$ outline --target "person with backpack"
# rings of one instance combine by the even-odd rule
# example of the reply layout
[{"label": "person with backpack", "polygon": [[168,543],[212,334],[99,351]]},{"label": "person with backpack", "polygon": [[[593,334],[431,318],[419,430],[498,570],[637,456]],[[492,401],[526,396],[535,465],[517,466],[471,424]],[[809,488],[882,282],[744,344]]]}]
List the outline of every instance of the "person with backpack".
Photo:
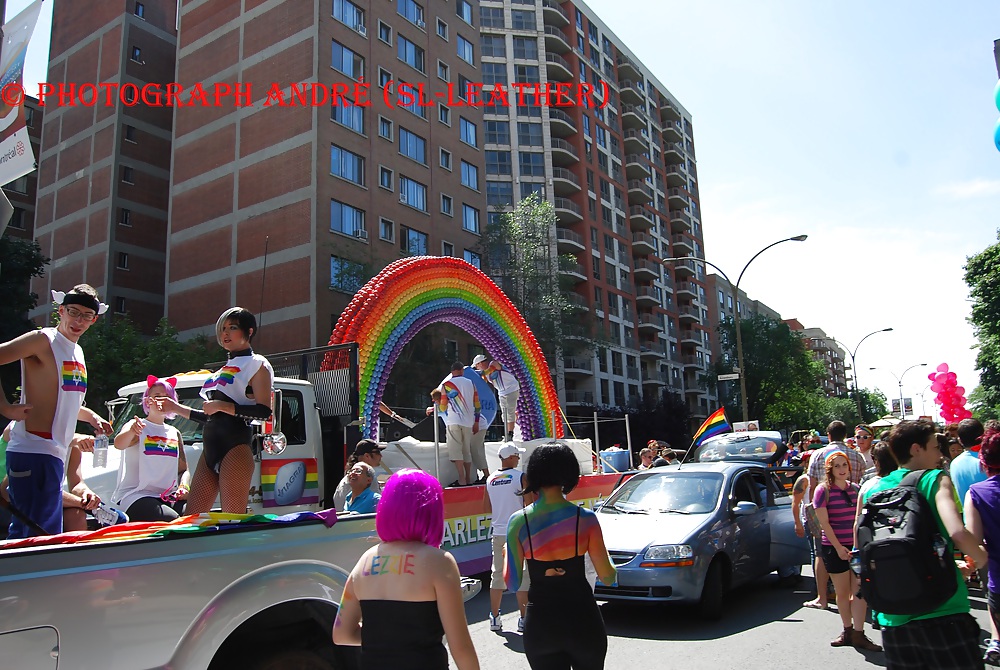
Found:
[{"label": "person with backpack", "polygon": [[1000,627],[1000,475],[1000,432],[988,431],[982,438],[979,459],[989,479],[971,485],[965,499],[964,506],[965,525],[977,540],[986,542],[988,556],[987,573],[988,605],[992,623],[991,638],[984,655],[983,660],[992,665],[1000,665],[1000,643],[996,632]]},{"label": "person with backpack", "polygon": [[855,542],[860,554],[861,589],[882,628],[882,638],[888,668],[983,668],[979,645],[979,625],[971,615],[968,591],[953,558],[954,546],[980,564],[986,560],[986,550],[964,526],[950,477],[937,467],[940,457],[934,424],[925,420],[904,420],[893,428],[887,440],[900,468],[884,476],[863,498],[864,508],[857,525]]}]

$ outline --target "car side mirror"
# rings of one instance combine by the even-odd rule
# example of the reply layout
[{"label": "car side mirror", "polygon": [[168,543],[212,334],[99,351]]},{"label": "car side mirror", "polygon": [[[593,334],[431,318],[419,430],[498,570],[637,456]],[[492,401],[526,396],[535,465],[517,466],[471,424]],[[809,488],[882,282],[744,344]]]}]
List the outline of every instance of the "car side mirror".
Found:
[{"label": "car side mirror", "polygon": [[598,501],[594,503],[592,507],[592,511],[596,512],[600,510],[604,505],[604,501]]},{"label": "car side mirror", "polygon": [[732,514],[737,517],[752,515],[760,509],[755,503],[746,501],[739,501],[732,509]]}]

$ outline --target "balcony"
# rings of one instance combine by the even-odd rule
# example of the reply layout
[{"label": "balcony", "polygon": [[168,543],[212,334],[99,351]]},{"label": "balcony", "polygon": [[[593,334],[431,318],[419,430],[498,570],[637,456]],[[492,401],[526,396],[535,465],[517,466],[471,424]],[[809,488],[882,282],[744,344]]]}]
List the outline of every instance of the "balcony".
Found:
[{"label": "balcony", "polygon": [[675,234],[689,232],[692,227],[692,222],[690,216],[682,210],[670,210],[669,217],[671,228],[671,232]]},{"label": "balcony", "polygon": [[679,234],[671,235],[672,249],[672,253],[675,257],[692,255],[694,251],[693,242],[689,238]]},{"label": "balcony", "polygon": [[688,186],[688,173],[682,164],[675,164],[673,165],[667,165],[665,169],[667,176],[667,183],[671,186]]},{"label": "balcony", "polygon": [[679,142],[683,140],[683,131],[681,123],[678,121],[669,121],[663,124],[663,138],[667,141]]},{"label": "balcony", "polygon": [[692,306],[683,306],[678,309],[678,314],[681,322],[687,322],[688,327],[693,323],[699,323],[701,318],[701,314],[699,309]]},{"label": "balcony", "polygon": [[671,265],[674,269],[674,275],[679,280],[687,279],[697,274],[697,269],[694,261],[690,260],[684,260],[682,261],[674,261]]},{"label": "balcony", "polygon": [[681,330],[679,338],[682,344],[698,346],[702,344],[703,340],[701,333],[701,331],[689,330]]},{"label": "balcony", "polygon": [[577,129],[576,125],[570,116],[561,110],[549,107],[550,131],[554,137],[567,137],[577,134]]},{"label": "balcony", "polygon": [[640,372],[638,366],[626,366],[625,371],[625,378],[632,380],[640,380]]},{"label": "balcony", "polygon": [[564,358],[564,373],[567,375],[579,375],[584,376],[588,375],[593,376],[593,361],[590,359],[571,357]]},{"label": "balcony", "polygon": [[636,294],[636,300],[637,306],[648,307],[658,307],[662,305],[662,291],[657,287],[644,286],[639,288]]},{"label": "balcony", "polygon": [[594,396],[592,391],[565,390],[566,405],[594,405]]},{"label": "balcony", "polygon": [[640,332],[662,332],[664,329],[661,315],[646,314],[641,314],[639,319],[638,328]]},{"label": "balcony", "polygon": [[621,120],[624,128],[634,128],[639,129],[646,128],[649,120],[644,108],[635,105],[623,104],[621,111]]},{"label": "balcony", "polygon": [[564,140],[556,138],[552,138],[550,144],[550,150],[553,164],[561,166],[570,165],[579,162],[579,157],[577,151],[571,144]]},{"label": "balcony", "polygon": [[567,13],[553,0],[542,0],[543,16],[543,20],[546,25],[552,25],[561,28],[569,26],[571,22]]},{"label": "balcony", "polygon": [[[696,300],[698,297],[698,286],[692,283],[684,281],[677,281],[675,288],[676,294],[678,298],[685,297]],[[675,266],[680,263],[674,263]]]},{"label": "balcony", "polygon": [[625,149],[631,153],[648,153],[650,150],[650,143],[644,131],[639,129],[629,129],[624,132],[624,139]]},{"label": "balcony", "polygon": [[661,99],[660,112],[661,118],[665,123],[668,121],[679,121],[682,117],[678,106],[673,102],[665,98]]},{"label": "balcony", "polygon": [[577,293],[573,292],[570,292],[564,295],[570,306],[581,311],[589,311],[590,307],[586,299]]},{"label": "balcony", "polygon": [[582,187],[578,178],[574,173],[564,168],[555,167],[553,170],[553,191],[558,196],[570,196],[580,192]]},{"label": "balcony", "polygon": [[630,154],[625,157],[625,166],[626,176],[630,179],[645,179],[651,176],[650,168],[641,155],[637,154]]},{"label": "balcony", "polygon": [[684,162],[686,158],[684,148],[682,144],[677,142],[666,142],[664,148],[663,156],[666,164],[679,164]]},{"label": "balcony", "polygon": [[611,176],[614,182],[622,183],[626,181],[625,177],[620,165],[616,160],[612,160],[611,165]]},{"label": "balcony", "polygon": [[651,235],[641,232],[632,233],[632,250],[634,254],[641,255],[656,254],[657,242]]},{"label": "balcony", "polygon": [[619,72],[620,78],[627,78],[630,76],[635,79],[639,79],[643,77],[638,65],[630,58],[624,55],[620,55],[616,61]]},{"label": "balcony", "polygon": [[665,344],[656,340],[641,340],[639,348],[641,358],[652,360],[658,360],[667,357],[667,352]]},{"label": "balcony", "polygon": [[547,53],[545,57],[545,65],[548,78],[551,80],[563,82],[570,82],[574,81],[574,76],[572,68],[568,61],[556,54]]},{"label": "balcony", "polygon": [[645,93],[640,87],[639,83],[630,79],[621,79],[619,83],[619,90],[622,103],[638,105],[645,105]]},{"label": "balcony", "polygon": [[686,190],[678,187],[668,188],[666,192],[669,204],[675,207],[687,207],[690,201]]},{"label": "balcony", "polygon": [[632,231],[643,231],[651,229],[655,226],[655,222],[652,213],[645,208],[638,205],[633,205],[629,207],[630,227]]},{"label": "balcony", "polygon": [[669,378],[668,374],[664,371],[658,370],[652,370],[648,371],[643,368],[642,375],[642,385],[663,386],[667,385]]},{"label": "balcony", "polygon": [[581,208],[572,201],[562,197],[556,197],[554,200],[554,207],[559,223],[563,225],[571,225],[579,222],[583,220]]},{"label": "balcony", "polygon": [[586,249],[582,236],[566,228],[556,227],[557,249],[560,254],[571,253],[578,253]]},{"label": "balcony", "polygon": [[660,276],[661,265],[642,259],[635,261],[634,266],[633,275],[637,281],[652,281],[658,279]]},{"label": "balcony", "polygon": [[561,30],[550,25],[544,26],[544,34],[545,46],[547,51],[553,51],[561,54],[570,52],[572,49],[565,34]]},{"label": "balcony", "polygon": [[578,283],[586,281],[587,277],[585,268],[580,263],[561,263],[559,273],[573,279]]},{"label": "balcony", "polygon": [[652,190],[644,181],[636,179],[630,179],[627,183],[629,200],[638,203],[647,203],[653,201],[653,194]]}]

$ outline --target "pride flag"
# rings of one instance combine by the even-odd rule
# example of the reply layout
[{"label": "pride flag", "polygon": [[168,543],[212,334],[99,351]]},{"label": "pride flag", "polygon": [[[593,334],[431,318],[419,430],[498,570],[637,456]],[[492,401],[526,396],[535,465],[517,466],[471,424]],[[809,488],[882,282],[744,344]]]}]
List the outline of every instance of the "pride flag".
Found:
[{"label": "pride flag", "polygon": [[706,439],[725,432],[731,431],[732,427],[725,415],[724,408],[720,408],[709,416],[700,427],[693,437],[693,442],[696,447]]}]

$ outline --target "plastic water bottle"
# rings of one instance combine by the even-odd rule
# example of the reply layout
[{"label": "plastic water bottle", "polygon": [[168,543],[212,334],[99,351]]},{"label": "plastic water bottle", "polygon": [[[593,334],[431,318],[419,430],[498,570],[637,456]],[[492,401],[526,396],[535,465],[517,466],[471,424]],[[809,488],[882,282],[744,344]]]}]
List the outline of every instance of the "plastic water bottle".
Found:
[{"label": "plastic water bottle", "polygon": [[107,463],[109,440],[108,436],[102,433],[95,436],[93,456],[93,467],[105,467]]},{"label": "plastic water bottle", "polygon": [[939,535],[935,535],[933,543],[934,549],[939,559],[943,560],[947,546],[946,542],[942,536],[938,534]]},{"label": "plastic water bottle", "polygon": [[849,565],[851,569],[855,574],[860,575],[862,564],[859,550],[855,549],[850,552],[849,561]]}]

